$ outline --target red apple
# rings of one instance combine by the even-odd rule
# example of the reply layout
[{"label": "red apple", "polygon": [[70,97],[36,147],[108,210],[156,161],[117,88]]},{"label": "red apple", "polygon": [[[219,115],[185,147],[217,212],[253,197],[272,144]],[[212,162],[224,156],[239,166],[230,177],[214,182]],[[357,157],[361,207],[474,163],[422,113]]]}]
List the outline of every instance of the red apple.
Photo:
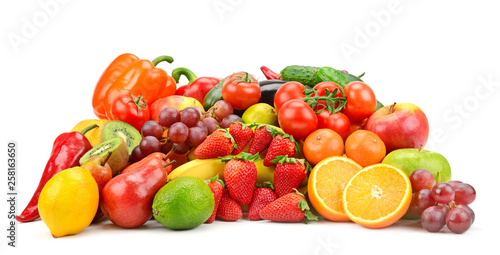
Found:
[{"label": "red apple", "polygon": [[393,105],[389,105],[381,108],[370,116],[367,121],[364,129],[372,132],[378,135],[385,144],[388,153],[394,150],[404,148],[419,148],[420,146],[424,147],[428,139],[429,131],[429,126],[427,118],[423,111],[415,105],[410,103],[394,103]]}]

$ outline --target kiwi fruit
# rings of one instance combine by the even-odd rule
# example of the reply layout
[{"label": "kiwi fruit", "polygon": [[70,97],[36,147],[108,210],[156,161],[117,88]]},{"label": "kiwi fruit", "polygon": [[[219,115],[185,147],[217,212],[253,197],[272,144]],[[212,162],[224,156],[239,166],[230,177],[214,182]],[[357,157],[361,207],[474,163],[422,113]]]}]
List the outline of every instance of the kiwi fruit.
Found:
[{"label": "kiwi fruit", "polygon": [[139,144],[142,139],[141,133],[135,128],[131,125],[127,123],[122,121],[114,120],[115,121],[110,121],[106,123],[102,126],[102,129],[100,139],[100,143],[113,138],[118,137],[122,138],[127,146],[129,155],[130,155],[135,147],[139,145]]},{"label": "kiwi fruit", "polygon": [[102,157],[111,152],[111,155],[107,161],[111,169],[114,177],[117,174],[127,166],[129,159],[129,155],[127,147],[124,141],[121,137],[115,137],[100,143],[87,152],[81,157],[79,161],[80,165],[81,165],[91,158],[98,156]]}]

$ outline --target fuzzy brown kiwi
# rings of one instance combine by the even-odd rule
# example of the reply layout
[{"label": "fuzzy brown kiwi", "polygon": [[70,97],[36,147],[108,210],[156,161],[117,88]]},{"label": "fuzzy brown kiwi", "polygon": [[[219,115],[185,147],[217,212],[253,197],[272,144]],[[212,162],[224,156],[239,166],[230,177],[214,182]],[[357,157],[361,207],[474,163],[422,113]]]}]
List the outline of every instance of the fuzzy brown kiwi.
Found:
[{"label": "fuzzy brown kiwi", "polygon": [[115,137],[102,142],[94,147],[82,156],[79,161],[80,165],[81,165],[91,158],[98,156],[102,157],[111,152],[111,156],[109,158],[107,162],[112,170],[113,176],[117,174],[127,166],[129,159],[129,155],[127,147],[124,141],[121,137]]}]

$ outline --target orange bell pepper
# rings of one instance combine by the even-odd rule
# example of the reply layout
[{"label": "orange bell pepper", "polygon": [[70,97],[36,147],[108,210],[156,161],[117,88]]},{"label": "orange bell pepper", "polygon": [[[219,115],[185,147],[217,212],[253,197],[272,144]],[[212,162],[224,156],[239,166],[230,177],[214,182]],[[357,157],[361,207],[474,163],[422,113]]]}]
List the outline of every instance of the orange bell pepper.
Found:
[{"label": "orange bell pepper", "polygon": [[176,88],[176,81],[162,69],[156,67],[157,64],[163,61],[173,63],[173,58],[169,56],[160,56],[152,61],[140,59],[132,54],[126,53],[117,57],[108,67],[101,76],[95,88],[92,102],[94,111],[97,117],[104,119],[111,119],[110,109],[117,97],[122,95],[131,93],[138,96],[143,96],[143,98],[149,105],[158,99],[175,94]]}]

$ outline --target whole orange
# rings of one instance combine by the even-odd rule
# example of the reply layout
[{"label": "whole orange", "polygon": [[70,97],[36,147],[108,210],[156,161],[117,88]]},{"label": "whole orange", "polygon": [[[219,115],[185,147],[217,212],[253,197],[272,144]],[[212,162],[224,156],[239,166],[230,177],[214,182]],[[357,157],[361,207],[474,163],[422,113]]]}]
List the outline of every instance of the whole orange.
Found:
[{"label": "whole orange", "polygon": [[337,133],[330,129],[317,129],[307,136],[304,141],[303,148],[303,153],[307,161],[312,164],[315,165],[325,158],[333,156],[342,156],[344,152],[344,145],[342,137]]},{"label": "whole orange", "polygon": [[386,155],[386,149],[385,145],[381,139],[374,133],[370,131],[364,130],[357,130],[350,135],[346,140],[345,146],[345,150],[346,156],[352,159],[362,166],[365,167],[376,163],[380,163]]}]

